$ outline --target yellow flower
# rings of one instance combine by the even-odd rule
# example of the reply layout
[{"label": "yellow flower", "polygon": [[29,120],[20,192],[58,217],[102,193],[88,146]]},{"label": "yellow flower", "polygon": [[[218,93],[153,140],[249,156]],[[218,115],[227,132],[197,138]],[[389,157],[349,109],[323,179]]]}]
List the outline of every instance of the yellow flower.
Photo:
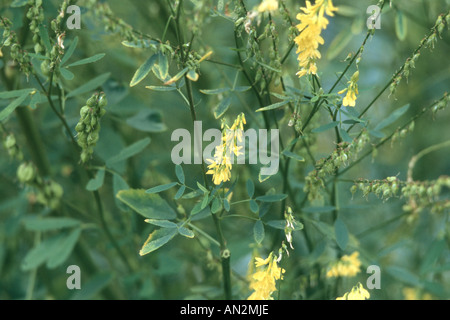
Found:
[{"label": "yellow flower", "polygon": [[297,51],[300,70],[296,74],[301,77],[307,74],[317,74],[316,60],[320,59],[321,55],[318,50],[319,44],[324,44],[324,40],[321,36],[322,30],[326,29],[329,22],[325,15],[334,16],[333,12],[339,10],[335,7],[334,7],[331,0],[316,0],[313,6],[310,1],[306,1],[306,8],[302,7],[301,9],[304,13],[298,13],[297,18],[300,22],[296,27],[300,33],[294,40],[297,45]]},{"label": "yellow flower", "polygon": [[276,280],[282,280],[285,270],[277,266],[277,259],[271,252],[267,259],[263,259],[258,257],[255,258],[255,266],[260,269],[260,271],[256,271],[251,278],[250,287],[254,291],[248,298],[248,300],[273,300],[272,293],[276,291]]},{"label": "yellow flower", "polygon": [[357,285],[353,287],[351,291],[346,293],[341,297],[336,298],[336,300],[365,300],[370,298],[370,293],[363,287],[361,283],[358,283]]},{"label": "yellow flower", "polygon": [[421,294],[419,290],[415,288],[410,288],[408,287],[403,289],[403,294],[405,298],[403,299],[408,300],[432,300],[432,296],[428,293]]},{"label": "yellow flower", "polygon": [[274,11],[278,9],[278,1],[276,0],[263,0],[263,2],[258,6],[258,10],[259,12]]},{"label": "yellow flower", "polygon": [[245,116],[242,112],[236,119],[231,127],[230,127],[223,122],[222,125],[222,144],[221,144],[215,148],[214,159],[208,159],[205,161],[209,162],[207,174],[212,174],[213,176],[212,180],[215,185],[219,185],[223,182],[229,181],[231,178],[231,171],[232,167],[231,156],[233,155],[238,156],[242,154],[241,150],[242,146],[237,145],[238,141],[242,143],[243,131],[243,127],[246,122]]},{"label": "yellow flower", "polygon": [[353,277],[361,271],[360,269],[361,263],[358,257],[360,253],[355,251],[350,255],[345,255],[336,263],[329,269],[326,275],[327,278],[343,276],[344,277]]},{"label": "yellow flower", "polygon": [[358,86],[357,82],[359,79],[359,71],[356,71],[351,78],[351,80],[347,83],[349,84],[348,88],[346,88],[338,92],[338,94],[341,94],[347,91],[347,93],[343,100],[343,106],[350,106],[354,108],[357,97],[356,95],[359,93],[358,90]]}]

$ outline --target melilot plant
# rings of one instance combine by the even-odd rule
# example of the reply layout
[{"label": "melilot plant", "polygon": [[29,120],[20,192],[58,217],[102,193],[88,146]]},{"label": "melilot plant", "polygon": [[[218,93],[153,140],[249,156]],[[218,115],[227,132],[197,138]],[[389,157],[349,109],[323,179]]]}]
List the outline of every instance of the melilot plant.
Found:
[{"label": "melilot plant", "polygon": [[[422,20],[407,1],[360,2],[323,0],[293,2],[282,0],[242,1],[130,1],[66,0],[62,1],[16,0],[0,8],[0,64],[2,81],[0,85],[0,132],[3,142],[0,208],[7,212],[2,219],[11,229],[0,235],[0,272],[14,280],[19,273],[29,276],[15,292],[8,280],[0,280],[1,298],[38,298],[175,299],[352,299],[421,297],[448,298],[448,283],[449,199],[450,179],[439,154],[450,147],[445,126],[448,116],[448,74],[425,81],[428,70],[445,70],[450,14],[444,0],[429,4]],[[77,265],[89,281],[88,290],[73,294],[63,291],[48,278],[63,278],[68,265]],[[380,290],[365,290],[366,270],[369,265],[380,266],[384,283]],[[366,6],[377,5],[383,18],[382,27],[365,29]],[[67,29],[68,8],[75,5],[81,8],[81,29]],[[4,261],[21,268],[7,268],[1,272]],[[425,33],[421,41],[416,34]]]}]

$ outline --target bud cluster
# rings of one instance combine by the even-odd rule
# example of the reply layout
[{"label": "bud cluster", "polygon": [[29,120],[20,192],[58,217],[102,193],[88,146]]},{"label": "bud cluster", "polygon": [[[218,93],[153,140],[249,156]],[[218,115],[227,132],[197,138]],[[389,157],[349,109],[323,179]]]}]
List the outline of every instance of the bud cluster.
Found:
[{"label": "bud cluster", "polygon": [[17,170],[17,177],[19,181],[23,184],[36,188],[37,192],[36,199],[37,202],[52,209],[56,209],[59,205],[64,192],[63,189],[59,184],[52,180],[45,180],[41,178],[38,174],[37,170],[33,163],[27,163],[25,162],[20,165]]},{"label": "bud cluster", "polygon": [[89,160],[93,153],[94,148],[99,138],[100,124],[100,119],[106,112],[105,108],[107,103],[104,93],[97,93],[88,99],[86,105],[81,108],[80,113],[80,120],[76,126],[77,136],[79,146],[82,148],[81,158],[81,162],[85,163]]},{"label": "bud cluster", "polygon": [[369,194],[373,194],[385,201],[392,197],[396,197],[409,198],[408,203],[403,206],[404,211],[413,213],[417,213],[427,207],[430,207],[432,212],[442,212],[446,209],[450,209],[450,201],[446,200],[438,200],[443,187],[450,188],[450,177],[446,176],[440,176],[437,180],[429,181],[402,181],[395,177],[389,177],[383,180],[365,180],[361,179],[354,184],[350,190],[354,195],[359,189],[363,194],[363,196],[367,198]]},{"label": "bud cluster", "polygon": [[32,39],[34,44],[34,50],[36,54],[45,54],[45,46],[40,35],[39,26],[43,23],[44,19],[44,12],[42,6],[42,0],[29,0],[28,5],[30,6],[26,16],[30,21],[30,31],[34,34]]},{"label": "bud cluster", "polygon": [[450,103],[450,96],[447,94],[449,93],[445,93],[442,99],[440,99],[438,103],[433,107],[433,113],[435,114],[439,111],[445,109]]},{"label": "bud cluster", "polygon": [[[21,70],[27,75],[28,75],[32,72],[32,68],[29,56],[23,50],[19,43],[17,36],[15,32],[11,30],[12,22],[6,18],[0,17],[0,26],[3,30],[2,36],[2,40],[0,44],[0,47],[11,47],[10,52],[11,58],[19,64]],[[0,58],[2,54],[0,50]]]},{"label": "bud cluster", "polygon": [[317,200],[321,200],[322,198],[320,191],[324,186],[324,178],[330,175],[334,175],[337,169],[348,164],[348,160],[355,160],[357,156],[367,144],[370,140],[370,139],[366,131],[363,131],[359,137],[354,139],[351,143],[341,142],[328,158],[317,161],[315,170],[311,171],[305,178],[304,192],[308,193],[308,198],[310,201]]},{"label": "bud cluster", "polygon": [[15,136],[11,133],[7,134],[5,132],[3,139],[3,145],[7,152],[9,156],[13,159],[20,161],[23,159],[23,154],[17,143]]}]

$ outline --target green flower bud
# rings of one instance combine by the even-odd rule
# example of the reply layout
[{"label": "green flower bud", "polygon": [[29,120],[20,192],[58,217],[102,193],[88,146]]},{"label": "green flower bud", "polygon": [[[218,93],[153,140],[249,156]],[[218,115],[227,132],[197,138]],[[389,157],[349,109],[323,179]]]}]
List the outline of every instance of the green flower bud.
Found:
[{"label": "green flower bud", "polygon": [[36,175],[36,171],[33,165],[28,163],[22,163],[19,167],[17,171],[17,176],[20,182],[23,183],[27,183],[31,182],[35,179]]},{"label": "green flower bud", "polygon": [[78,123],[75,128],[76,131],[79,132],[79,133],[84,131],[85,127],[86,126],[82,123]]},{"label": "green flower bud", "polygon": [[87,106],[83,106],[80,111],[80,115],[82,119],[83,118],[87,115],[90,110],[91,109]]}]

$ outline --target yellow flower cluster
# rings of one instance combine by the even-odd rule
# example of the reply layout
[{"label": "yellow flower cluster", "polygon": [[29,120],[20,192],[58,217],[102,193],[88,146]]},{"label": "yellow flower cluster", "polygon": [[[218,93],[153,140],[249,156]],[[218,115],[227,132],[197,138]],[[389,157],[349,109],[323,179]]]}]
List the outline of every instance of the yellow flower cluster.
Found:
[{"label": "yellow flower cluster", "polygon": [[321,58],[321,54],[318,50],[319,44],[324,44],[324,40],[321,36],[322,30],[326,29],[329,22],[327,18],[325,18],[325,13],[329,16],[334,16],[333,12],[339,10],[335,7],[334,7],[331,0],[316,0],[314,5],[311,5],[310,1],[306,1],[306,8],[302,7],[301,9],[304,13],[298,13],[297,18],[300,22],[296,27],[300,33],[294,40],[297,46],[297,51],[300,70],[296,74],[301,77],[307,74],[316,74],[317,72],[316,60]]},{"label": "yellow flower cluster", "polygon": [[274,11],[278,9],[278,0],[263,0],[263,2],[258,6],[258,10],[259,12]]},{"label": "yellow flower cluster", "polygon": [[349,106],[354,107],[357,98],[358,90],[358,86],[357,82],[359,79],[359,71],[356,71],[352,76],[349,82],[347,83],[349,84],[348,88],[345,88],[337,93],[341,94],[347,91],[347,93],[343,100],[343,106]]},{"label": "yellow flower cluster", "polygon": [[412,288],[407,287],[402,290],[404,297],[405,300],[432,300],[432,296],[428,293],[421,294],[420,290],[413,288]]},{"label": "yellow flower cluster", "polygon": [[233,155],[238,156],[242,154],[241,152],[242,146],[238,146],[238,142],[242,142],[243,132],[243,127],[246,122],[245,116],[242,112],[236,119],[231,127],[222,122],[222,143],[215,148],[214,159],[206,159],[211,164],[207,165],[209,170],[205,174],[213,174],[213,182],[215,185],[219,185],[223,182],[229,181],[231,177],[232,162],[230,157]]},{"label": "yellow flower cluster", "polygon": [[342,276],[345,277],[350,277],[354,276],[360,272],[361,263],[358,257],[360,252],[354,252],[350,255],[345,255],[336,263],[328,271],[326,275],[327,278]]},{"label": "yellow flower cluster", "polygon": [[255,290],[248,298],[248,300],[273,300],[272,293],[276,291],[276,280],[282,280],[285,270],[279,267],[278,266],[278,262],[276,257],[271,253],[268,258],[264,260],[264,259],[256,257],[255,265],[257,269],[266,266],[261,270],[255,272],[252,277],[250,285],[250,289]]},{"label": "yellow flower cluster", "polygon": [[339,297],[335,300],[365,300],[370,298],[370,293],[363,287],[361,283],[358,283],[357,285],[353,287],[351,291],[344,294],[342,297]]}]

